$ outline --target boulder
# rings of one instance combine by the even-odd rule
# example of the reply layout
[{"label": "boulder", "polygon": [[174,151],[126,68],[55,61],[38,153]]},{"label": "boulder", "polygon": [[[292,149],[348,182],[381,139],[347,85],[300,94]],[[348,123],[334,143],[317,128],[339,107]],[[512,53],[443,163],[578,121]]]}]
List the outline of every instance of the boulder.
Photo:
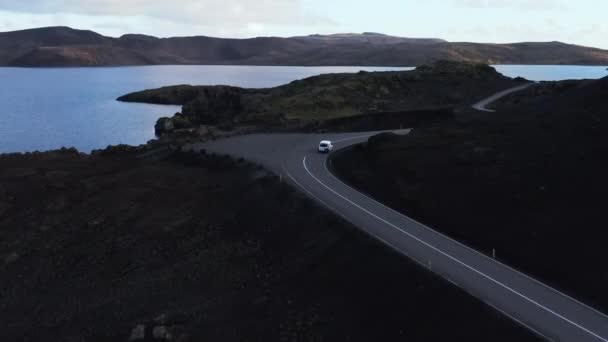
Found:
[{"label": "boulder", "polygon": [[158,119],[155,125],[155,131],[156,135],[161,135],[165,133],[169,133],[173,131],[175,128],[174,124],[172,119],[167,117],[160,117],[162,118]]},{"label": "boulder", "polygon": [[129,339],[131,341],[139,340],[143,340],[145,337],[145,332],[146,328],[145,325],[141,324],[138,325],[136,325],[132,330]]},{"label": "boulder", "polygon": [[153,328],[153,336],[155,339],[162,340],[171,340],[173,339],[173,335],[167,326],[157,326]]},{"label": "boulder", "polygon": [[190,120],[180,113],[176,113],[171,119],[174,129],[180,129],[191,128],[192,126]]},{"label": "boulder", "polygon": [[162,325],[153,327],[152,332],[152,339],[159,341],[183,341],[188,340],[188,335],[185,331],[184,327],[180,325]]},{"label": "boulder", "polygon": [[170,316],[166,313],[164,313],[154,318],[154,322],[157,324],[162,325],[166,325],[170,323]]}]

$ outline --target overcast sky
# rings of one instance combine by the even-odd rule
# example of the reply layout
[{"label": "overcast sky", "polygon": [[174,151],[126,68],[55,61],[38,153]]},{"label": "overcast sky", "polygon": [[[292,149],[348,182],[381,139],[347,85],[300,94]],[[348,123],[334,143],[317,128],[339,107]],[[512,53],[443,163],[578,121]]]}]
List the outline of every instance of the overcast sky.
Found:
[{"label": "overcast sky", "polygon": [[0,0],[0,32],[34,27],[59,25],[93,30],[106,35],[119,36],[125,33],[143,33],[162,37],[192,35],[203,35],[224,37],[289,36],[317,33],[359,32],[371,31],[410,37],[433,37],[456,41],[492,42],[551,41],[555,40],[584,45],[608,48],[608,0],[372,0],[127,0]]}]

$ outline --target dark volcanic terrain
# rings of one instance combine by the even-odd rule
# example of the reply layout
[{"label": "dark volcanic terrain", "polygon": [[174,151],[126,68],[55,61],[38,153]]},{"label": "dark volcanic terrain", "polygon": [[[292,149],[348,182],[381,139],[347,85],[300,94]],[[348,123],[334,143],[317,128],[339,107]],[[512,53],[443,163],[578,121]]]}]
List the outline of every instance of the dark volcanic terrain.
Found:
[{"label": "dark volcanic terrain", "polygon": [[158,162],[135,157],[135,148],[120,148],[86,156],[70,150],[0,157],[0,318],[4,341],[192,341],[438,341],[452,339],[462,341],[533,341],[536,337],[499,313],[356,230],[255,166],[217,156],[175,153]]},{"label": "dark volcanic terrain", "polygon": [[549,82],[534,85],[521,92],[513,94],[496,104],[497,113],[461,113],[460,120],[442,121],[429,126],[418,127],[408,136],[381,135],[374,137],[366,144],[333,156],[335,171],[357,187],[383,202],[489,255],[494,248],[499,260],[514,266],[575,297],[608,313],[608,297],[605,292],[608,282],[608,272],[605,267],[605,247],[608,243],[605,214],[607,209],[608,175],[608,77],[600,80]]},{"label": "dark volcanic terrain", "polygon": [[[3,339],[10,341],[275,341],[443,341],[528,341],[536,337],[498,312],[360,232],[255,165],[221,156],[176,152],[181,142],[166,134],[159,141],[137,148],[123,146],[85,155],[70,150],[0,156],[0,316]],[[332,164],[344,179],[388,204],[486,253],[495,249],[498,258],[594,305],[607,310],[608,273],[604,271],[602,250],[608,242],[604,220],[608,145],[606,112],[608,80],[538,83],[497,103],[497,113],[478,113],[467,109],[470,104],[497,91],[526,81],[506,78],[487,65],[441,61],[409,72],[366,73],[318,76],[270,89],[248,89],[220,86],[178,86],[127,94],[122,100],[184,105],[181,114],[158,121],[161,128],[187,132],[188,139],[208,139],[223,134],[235,134],[252,123],[265,129],[286,127],[293,122],[304,129],[362,129],[416,122],[415,130],[408,136],[380,135],[351,150],[335,153]],[[114,44],[94,35],[101,45]],[[427,41],[416,44],[434,45],[441,42]],[[79,44],[79,33],[69,38]],[[318,40],[343,38],[313,37]]]},{"label": "dark volcanic terrain", "polygon": [[447,60],[497,64],[563,64],[608,65],[608,51],[587,47],[566,44],[558,42],[499,44],[448,42],[438,39],[417,39],[396,37],[375,33],[300,36],[288,38],[264,37],[245,39],[229,39],[200,36],[189,37],[159,38],[144,35],[130,34],[117,38],[106,37],[91,31],[76,30],[65,27],[49,27],[0,33],[0,65],[36,67],[147,65],[170,64],[298,65],[305,66],[329,65],[390,66],[416,66],[439,60]]}]

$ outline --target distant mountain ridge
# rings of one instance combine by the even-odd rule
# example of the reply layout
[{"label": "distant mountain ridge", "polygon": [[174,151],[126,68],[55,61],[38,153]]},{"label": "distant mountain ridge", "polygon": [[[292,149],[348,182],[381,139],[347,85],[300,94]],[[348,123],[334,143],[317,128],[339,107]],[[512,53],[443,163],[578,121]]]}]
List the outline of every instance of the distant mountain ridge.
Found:
[{"label": "distant mountain ridge", "polygon": [[451,42],[434,38],[405,38],[370,32],[359,34],[350,33],[326,35],[314,35],[285,38],[275,37],[263,37],[243,39],[218,38],[203,36],[160,38],[138,34],[127,34],[117,38],[104,36],[92,31],[78,30],[67,27],[48,27],[0,33],[0,66],[50,67],[154,65],[172,64],[267,65],[335,66],[340,65],[377,66],[416,66],[440,60],[446,60],[494,64],[553,64],[608,65],[608,51],[599,49],[555,42],[537,43],[493,44]]},{"label": "distant mountain ridge", "polygon": [[343,33],[326,35],[314,34],[306,36],[289,37],[292,39],[311,40],[328,42],[347,43],[354,43],[352,42],[375,44],[388,44],[411,43],[425,44],[444,43],[448,43],[445,40],[433,38],[411,38],[392,36],[380,33],[369,32],[365,32],[360,34],[356,33]]}]

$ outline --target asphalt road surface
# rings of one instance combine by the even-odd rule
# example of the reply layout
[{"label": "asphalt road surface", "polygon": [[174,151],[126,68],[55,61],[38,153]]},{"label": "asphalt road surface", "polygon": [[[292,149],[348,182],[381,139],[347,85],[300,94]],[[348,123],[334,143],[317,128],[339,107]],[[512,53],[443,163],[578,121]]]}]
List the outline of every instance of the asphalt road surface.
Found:
[{"label": "asphalt road surface", "polygon": [[[241,157],[261,164],[298,188],[306,194],[375,238],[444,278],[547,340],[556,341],[599,341],[608,342],[608,316],[591,307],[477,251],[446,236],[388,207],[347,185],[331,173],[328,155],[316,152],[320,140],[331,140],[334,145],[334,152],[354,144],[365,142],[371,136],[382,131],[368,132],[325,134],[252,134],[194,145],[192,149]],[[533,82],[501,91],[471,106],[476,110],[492,112],[487,106],[503,97],[531,86]],[[391,131],[397,134],[408,134],[410,129]]]},{"label": "asphalt road surface", "polygon": [[[231,155],[259,163],[281,176],[283,180],[291,183],[306,194],[388,246],[407,256],[478,298],[548,340],[561,341],[608,341],[608,316],[526,275],[439,233],[430,228],[391,209],[350,187],[334,176],[328,169],[328,155],[316,152],[319,141],[327,139],[334,142],[335,151],[366,140],[378,131],[335,134],[256,134],[239,136],[191,146],[197,150],[204,149],[209,152]],[[394,131],[398,134],[408,134],[409,130]],[[563,251],[570,254],[576,251]],[[568,276],[566,269],[563,276]]]},{"label": "asphalt road surface", "polygon": [[487,106],[496,101],[512,93],[523,90],[536,83],[528,83],[526,84],[507,89],[503,91],[499,92],[472,105],[472,109],[473,108],[480,111],[489,112],[495,112],[495,110],[489,109],[488,110]]}]

